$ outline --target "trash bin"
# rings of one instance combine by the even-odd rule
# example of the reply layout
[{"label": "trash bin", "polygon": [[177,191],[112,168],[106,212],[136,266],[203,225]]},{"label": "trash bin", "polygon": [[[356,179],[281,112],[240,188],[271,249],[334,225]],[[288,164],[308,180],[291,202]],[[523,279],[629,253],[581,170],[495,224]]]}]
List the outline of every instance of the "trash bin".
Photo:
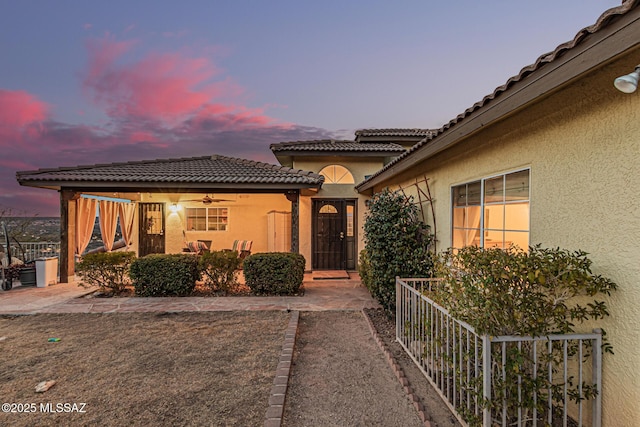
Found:
[{"label": "trash bin", "polygon": [[47,257],[35,260],[36,266],[36,275],[37,287],[45,287],[49,285],[56,284],[58,276],[58,257]]}]

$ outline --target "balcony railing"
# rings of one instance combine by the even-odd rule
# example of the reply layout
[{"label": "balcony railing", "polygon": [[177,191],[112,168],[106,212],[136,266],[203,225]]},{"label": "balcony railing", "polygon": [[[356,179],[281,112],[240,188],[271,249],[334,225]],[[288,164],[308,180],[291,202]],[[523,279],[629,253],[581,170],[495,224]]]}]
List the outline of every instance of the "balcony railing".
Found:
[{"label": "balcony railing", "polygon": [[577,426],[590,425],[596,427],[601,426],[601,382],[602,336],[599,330],[585,334],[550,335],[542,337],[520,336],[493,336],[477,334],[470,325],[451,316],[446,310],[428,297],[430,289],[437,281],[433,279],[396,279],[396,338],[463,425],[502,426]]},{"label": "balcony railing", "polygon": [[11,245],[11,256],[21,259],[23,261],[31,261],[39,258],[52,257],[59,257],[60,253],[60,242],[20,242],[21,249],[17,244]]}]

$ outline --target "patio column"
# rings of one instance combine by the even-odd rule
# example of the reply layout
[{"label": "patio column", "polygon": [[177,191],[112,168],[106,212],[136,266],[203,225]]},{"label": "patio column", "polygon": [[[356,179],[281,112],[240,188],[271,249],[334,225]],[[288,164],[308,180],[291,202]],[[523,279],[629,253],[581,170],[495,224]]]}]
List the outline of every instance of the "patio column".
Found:
[{"label": "patio column", "polygon": [[299,191],[297,190],[287,191],[286,196],[291,203],[291,252],[295,253],[299,253]]},{"label": "patio column", "polygon": [[69,283],[69,278],[75,276],[75,267],[76,217],[77,213],[75,200],[79,198],[81,194],[71,190],[60,190],[60,283]]}]

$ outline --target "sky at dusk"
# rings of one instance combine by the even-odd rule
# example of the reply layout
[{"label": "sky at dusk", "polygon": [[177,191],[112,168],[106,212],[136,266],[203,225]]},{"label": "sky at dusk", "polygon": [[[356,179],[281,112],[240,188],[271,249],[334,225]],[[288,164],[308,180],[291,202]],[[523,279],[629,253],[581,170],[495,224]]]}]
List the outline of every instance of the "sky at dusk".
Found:
[{"label": "sky at dusk", "polygon": [[522,1],[493,0],[425,1],[237,1],[189,0],[180,2],[135,0],[91,2],[34,0],[1,2],[0,24],[0,208],[28,215],[59,216],[59,199],[56,191],[20,187],[15,180],[15,171],[137,160],[220,154],[276,163],[269,149],[270,143],[325,138],[353,138],[353,131],[364,128],[438,128],[474,104],[542,55],[574,37],[580,29],[593,24],[603,11],[621,4],[620,0],[552,0]]}]

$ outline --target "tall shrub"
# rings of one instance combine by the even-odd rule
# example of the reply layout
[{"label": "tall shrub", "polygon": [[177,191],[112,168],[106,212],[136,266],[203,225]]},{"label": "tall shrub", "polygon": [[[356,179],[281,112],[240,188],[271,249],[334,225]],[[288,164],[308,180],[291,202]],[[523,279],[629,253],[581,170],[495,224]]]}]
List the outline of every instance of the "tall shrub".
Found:
[{"label": "tall shrub", "polygon": [[395,276],[408,277],[432,277],[433,255],[430,249],[433,237],[428,226],[419,220],[417,207],[413,204],[412,199],[398,193],[394,193],[386,189],[373,197],[369,202],[369,207],[364,226],[365,253],[364,260],[361,254],[361,261],[368,262],[364,267],[368,267],[365,276],[365,282],[373,296],[386,310],[393,311],[395,307]]}]

